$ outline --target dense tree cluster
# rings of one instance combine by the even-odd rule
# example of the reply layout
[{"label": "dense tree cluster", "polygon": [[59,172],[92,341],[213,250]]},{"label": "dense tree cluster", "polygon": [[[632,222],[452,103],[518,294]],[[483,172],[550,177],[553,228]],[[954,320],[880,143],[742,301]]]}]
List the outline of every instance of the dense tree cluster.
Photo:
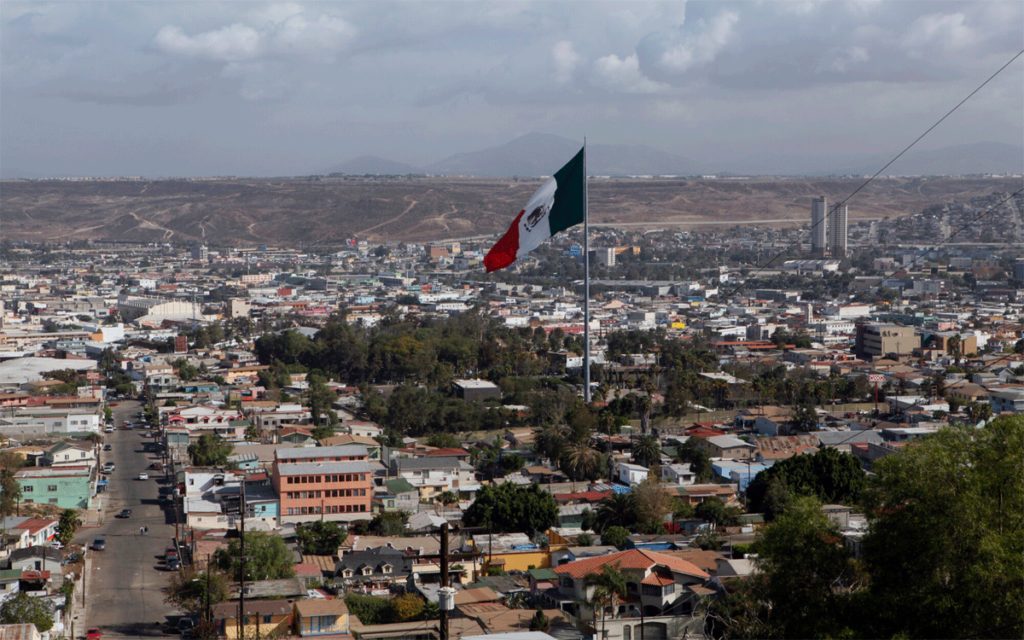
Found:
[{"label": "dense tree cluster", "polygon": [[534,484],[523,486],[508,482],[497,485],[485,485],[477,495],[476,499],[464,513],[462,520],[466,527],[492,527],[497,532],[523,532],[527,533],[542,532],[557,524],[558,520],[558,510],[557,505],[551,493]]},{"label": "dense tree cluster", "polygon": [[812,496],[826,503],[854,504],[858,501],[865,484],[866,476],[857,458],[832,448],[824,448],[812,455],[799,455],[777,462],[771,467],[757,474],[750,483],[746,492],[749,508],[754,512],[762,512],[770,519],[780,512],[787,503],[797,496]]},{"label": "dense tree cluster", "polygon": [[755,544],[758,571],[748,580],[729,584],[729,595],[710,607],[707,630],[715,637],[782,638],[804,637],[941,638],[1020,637],[1024,632],[1024,541],[1020,514],[1024,512],[1024,485],[1020,482],[1024,461],[1024,416],[1003,416],[982,427],[948,427],[931,437],[877,461],[861,492],[860,502],[870,523],[857,561],[845,545],[836,524],[824,515],[817,497],[806,495],[791,499]]}]

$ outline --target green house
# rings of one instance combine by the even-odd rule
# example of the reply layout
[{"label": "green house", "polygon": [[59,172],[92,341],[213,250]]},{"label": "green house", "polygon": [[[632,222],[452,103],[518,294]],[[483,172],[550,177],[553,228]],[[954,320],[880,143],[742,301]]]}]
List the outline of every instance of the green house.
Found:
[{"label": "green house", "polygon": [[90,468],[85,466],[59,466],[54,467],[24,468],[15,473],[15,478],[21,487],[22,502],[54,505],[60,508],[87,509],[91,507],[91,498],[93,494],[93,488]]}]

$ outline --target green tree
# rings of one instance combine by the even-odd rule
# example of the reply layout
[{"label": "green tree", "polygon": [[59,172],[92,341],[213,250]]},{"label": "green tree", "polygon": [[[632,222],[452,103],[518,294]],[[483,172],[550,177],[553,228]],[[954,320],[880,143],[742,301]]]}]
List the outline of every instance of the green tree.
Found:
[{"label": "green tree", "polygon": [[525,462],[522,457],[517,454],[513,453],[504,455],[499,460],[499,466],[502,470],[504,474],[509,475],[517,473],[525,466]]},{"label": "green tree", "polygon": [[588,547],[593,546],[594,542],[593,536],[587,533],[582,533],[576,537],[576,545],[582,547]]},{"label": "green tree", "polygon": [[344,600],[351,614],[357,618],[363,625],[376,625],[390,622],[390,601],[379,597],[361,595],[353,593],[345,596]]},{"label": "green tree", "polygon": [[818,418],[814,405],[809,402],[802,402],[792,408],[790,420],[790,425],[793,431],[800,432],[812,432],[818,430]]},{"label": "green tree", "polygon": [[[245,579],[254,581],[294,577],[294,563],[291,552],[285,544],[282,538],[262,532],[247,532],[245,536]],[[230,540],[227,549],[221,548],[216,550],[213,557],[213,562],[236,582],[240,582],[242,568],[240,539]]]},{"label": "green tree", "polygon": [[462,445],[457,436],[453,434],[444,432],[436,432],[429,435],[426,442],[428,446],[439,448],[452,448],[461,449]]},{"label": "green tree", "polygon": [[588,442],[580,442],[565,447],[559,462],[559,468],[573,481],[596,479],[600,468],[601,457],[598,451]]},{"label": "green tree", "polygon": [[863,497],[871,532],[863,541],[864,562],[871,576],[870,596],[871,625],[862,632],[877,637],[1020,637],[1024,632],[1024,564],[1024,538],[1021,527],[1021,515],[1024,511],[1024,484],[1020,481],[1024,462],[1024,415],[998,417],[980,429],[945,427],[934,436],[877,461]]},{"label": "green tree", "polygon": [[[204,611],[208,601],[211,607],[228,599],[228,578],[223,572],[215,570],[203,571],[197,569],[193,566],[176,573],[172,576],[166,592],[165,603],[195,615]],[[209,600],[206,596],[209,591]]]},{"label": "green tree", "polygon": [[82,524],[77,511],[73,509],[65,509],[61,512],[55,537],[61,544],[65,545],[69,544],[74,537],[78,527]]},{"label": "green tree", "polygon": [[113,413],[112,409],[108,406],[104,406],[104,418],[105,422],[112,422],[113,418]]},{"label": "green tree", "polygon": [[600,501],[596,515],[596,523],[597,531],[603,535],[608,528],[615,526],[627,529],[632,528],[638,520],[636,497],[632,492],[623,494],[614,493]]},{"label": "green tree", "polygon": [[54,624],[49,605],[45,600],[31,596],[23,591],[5,600],[0,608],[0,624],[23,624],[30,623],[34,625],[39,632],[44,633],[50,630]]},{"label": "green tree", "polygon": [[720,498],[713,497],[706,500],[695,507],[694,514],[697,517],[707,522],[720,526],[733,526],[737,524],[739,514],[737,509],[728,507],[725,504]]},{"label": "green tree", "polygon": [[332,409],[332,405],[337,399],[337,393],[326,385],[326,381],[320,376],[310,375],[309,406],[313,424],[317,426],[324,424],[334,425],[338,423],[337,413]]},{"label": "green tree", "polygon": [[660,459],[661,451],[660,444],[657,437],[653,435],[643,435],[633,442],[632,449],[632,454],[636,463],[648,468]]},{"label": "green tree", "polygon": [[601,626],[602,632],[600,637],[605,637],[605,617],[610,612],[614,617],[618,609],[619,602],[627,597],[627,576],[615,565],[604,564],[600,571],[588,574],[584,581],[586,587],[594,587],[588,603],[594,612],[595,624],[597,619],[597,612],[600,611]]},{"label": "green tree", "polygon": [[493,485],[484,486],[463,516],[463,523],[469,527],[493,526],[496,531],[525,533],[544,532],[558,522],[558,508],[553,496],[536,485],[521,486],[508,482],[497,486]]},{"label": "green tree", "polygon": [[531,631],[537,631],[545,633],[549,632],[551,628],[551,621],[539,607],[535,614],[531,619],[529,629]]},{"label": "green tree", "polygon": [[23,466],[24,460],[21,456],[9,451],[0,452],[0,516],[7,517],[15,514],[22,495],[21,488],[15,477],[16,471]]},{"label": "green tree", "polygon": [[223,466],[227,464],[227,460],[233,451],[233,445],[215,434],[208,433],[200,436],[198,440],[189,445],[188,454],[194,466]]},{"label": "green tree", "polygon": [[800,497],[793,506],[765,529],[758,542],[758,572],[750,578],[754,599],[759,605],[747,611],[743,628],[761,630],[753,637],[797,638],[850,637],[855,635],[847,624],[852,589],[856,586],[858,575],[850,554],[843,544],[836,525],[821,511],[821,502],[811,497]]},{"label": "green tree", "polygon": [[610,526],[601,533],[601,544],[621,548],[627,544],[630,534],[628,530],[620,526]]},{"label": "green tree", "polygon": [[404,512],[389,512],[376,515],[369,523],[368,528],[368,532],[381,536],[399,536],[405,533],[405,525],[408,521],[408,514]]},{"label": "green tree", "polygon": [[347,540],[347,530],[335,522],[313,521],[299,526],[296,531],[296,536],[303,554],[332,556],[338,554],[338,548]]},{"label": "green tree", "polygon": [[[851,455],[831,448],[824,448],[812,455],[799,455],[778,462],[771,467],[757,474],[748,486],[746,494],[752,512],[764,512],[769,519],[777,514],[780,499],[785,500],[783,493],[788,492],[795,496],[813,496],[826,503],[855,504],[859,498],[864,485],[866,476],[858,459]],[[769,497],[769,490],[775,482],[774,493]]]},{"label": "green tree", "polygon": [[701,483],[709,482],[715,477],[715,472],[712,467],[710,458],[706,448],[702,445],[707,443],[704,439],[699,437],[690,437],[677,449],[677,454],[681,462],[690,464],[691,470],[694,474],[696,482]]}]

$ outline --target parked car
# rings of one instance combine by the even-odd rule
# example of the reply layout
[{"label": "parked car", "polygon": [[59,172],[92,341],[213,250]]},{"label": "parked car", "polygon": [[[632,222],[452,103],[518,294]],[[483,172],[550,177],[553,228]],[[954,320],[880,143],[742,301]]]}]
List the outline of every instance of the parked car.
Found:
[{"label": "parked car", "polygon": [[64,546],[61,542],[57,541],[52,541],[49,546],[54,549],[60,550],[64,548]]},{"label": "parked car", "polygon": [[91,546],[93,550],[101,551],[105,549],[105,537],[97,537],[93,542]]},{"label": "parked car", "polygon": [[148,480],[149,478],[148,474],[145,472],[143,472],[139,474],[138,479],[141,480]]},{"label": "parked car", "polygon": [[120,511],[115,517],[120,518],[130,518],[133,510],[125,508]]},{"label": "parked car", "polygon": [[180,560],[176,557],[172,557],[167,560],[165,566],[168,571],[177,571],[181,569],[181,565]]},{"label": "parked car", "polygon": [[191,618],[187,617],[183,617],[178,620],[177,627],[178,631],[183,634],[187,632],[191,632],[195,627],[195,621]]},{"label": "parked car", "polygon": [[104,432],[107,433],[113,433],[115,429],[112,425],[109,425],[104,428]]},{"label": "parked car", "polygon": [[101,469],[102,473],[110,473],[114,471],[116,467],[114,462],[105,462]]},{"label": "parked car", "polygon": [[159,470],[163,468],[163,464],[160,462],[153,462],[150,466],[149,464],[149,469],[154,470]]},{"label": "parked car", "polygon": [[86,640],[101,640],[102,636],[101,630],[97,628],[89,628],[86,633]]},{"label": "parked car", "polygon": [[106,444],[103,446],[103,450],[106,451],[111,451],[112,449],[112,445],[108,444]]}]

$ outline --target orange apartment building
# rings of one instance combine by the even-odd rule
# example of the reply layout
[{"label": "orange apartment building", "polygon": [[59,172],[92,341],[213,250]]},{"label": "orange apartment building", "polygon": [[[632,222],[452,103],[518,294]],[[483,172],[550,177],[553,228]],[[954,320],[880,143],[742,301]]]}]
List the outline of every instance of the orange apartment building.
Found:
[{"label": "orange apartment building", "polygon": [[341,446],[280,449],[276,451],[272,471],[272,483],[280,501],[280,523],[295,523],[315,520],[350,521],[372,518],[370,505],[373,493],[371,474],[367,448],[361,445],[345,445]]}]

